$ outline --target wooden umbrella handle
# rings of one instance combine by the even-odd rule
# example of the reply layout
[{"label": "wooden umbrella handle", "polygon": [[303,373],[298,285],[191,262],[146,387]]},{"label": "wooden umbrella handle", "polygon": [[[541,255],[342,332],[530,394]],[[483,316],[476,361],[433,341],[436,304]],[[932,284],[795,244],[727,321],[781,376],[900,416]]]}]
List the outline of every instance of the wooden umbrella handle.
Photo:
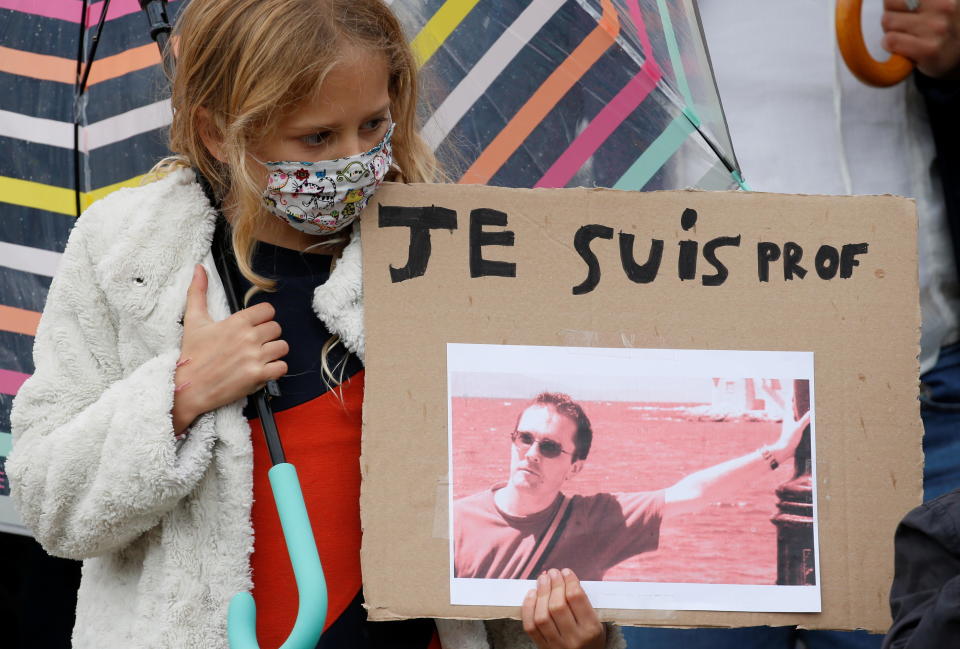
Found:
[{"label": "wooden umbrella handle", "polygon": [[864,41],[861,26],[861,14],[862,0],[836,0],[836,10],[835,21],[838,45],[846,64],[854,76],[867,85],[879,87],[887,87],[900,82],[910,74],[914,64],[907,58],[893,53],[886,61],[880,62],[873,58]]}]

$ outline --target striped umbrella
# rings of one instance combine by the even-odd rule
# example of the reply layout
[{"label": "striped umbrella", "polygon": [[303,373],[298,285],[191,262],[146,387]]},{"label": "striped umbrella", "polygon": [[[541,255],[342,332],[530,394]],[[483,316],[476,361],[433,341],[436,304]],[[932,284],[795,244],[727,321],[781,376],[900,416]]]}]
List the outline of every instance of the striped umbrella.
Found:
[{"label": "striped umbrella", "polygon": [[[683,188],[726,189],[742,185],[710,67],[694,0],[393,0],[392,7],[405,24],[422,67],[426,118],[422,133],[458,182],[520,187],[602,186],[634,190]],[[74,102],[78,53],[89,51],[89,39],[102,13],[103,3],[72,0],[0,0],[0,265],[0,530],[22,532],[9,500],[2,460],[10,448],[10,405],[20,385],[33,371],[31,349],[39,315],[76,213],[74,173],[74,121],[79,122],[80,202],[82,207],[120,187],[136,185],[156,160],[166,154],[165,128],[170,122],[170,105],[158,52],[136,0],[112,0],[83,101]],[[170,0],[171,18],[190,0]]]}]

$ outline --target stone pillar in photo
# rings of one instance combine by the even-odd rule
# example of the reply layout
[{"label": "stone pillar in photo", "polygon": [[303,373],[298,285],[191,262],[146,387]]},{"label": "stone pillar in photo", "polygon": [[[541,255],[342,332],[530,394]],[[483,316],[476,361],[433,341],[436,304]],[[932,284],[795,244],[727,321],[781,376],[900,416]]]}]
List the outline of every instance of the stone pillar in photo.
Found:
[{"label": "stone pillar in photo", "polygon": [[[779,511],[771,520],[777,528],[778,559],[777,564],[777,585],[812,585],[816,583],[813,518],[813,485],[811,456],[810,429],[808,425],[795,452],[795,470],[792,479],[780,485],[776,492],[779,499],[777,505]],[[794,385],[795,418],[799,418],[810,409],[810,397],[809,382],[805,380],[795,380]]]}]

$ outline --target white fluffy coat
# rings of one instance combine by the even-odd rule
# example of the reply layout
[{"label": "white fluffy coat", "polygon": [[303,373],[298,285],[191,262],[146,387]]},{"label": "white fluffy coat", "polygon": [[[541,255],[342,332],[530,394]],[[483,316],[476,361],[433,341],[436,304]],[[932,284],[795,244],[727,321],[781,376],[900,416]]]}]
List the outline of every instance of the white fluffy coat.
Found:
[{"label": "white fluffy coat", "polygon": [[[240,401],[201,416],[181,445],[175,442],[171,416],[175,365],[179,357],[185,299],[195,263],[203,263],[209,276],[208,309],[214,319],[226,318],[230,312],[209,251],[217,215],[189,170],[179,170],[161,180],[139,188],[119,190],[91,206],[78,221],[70,237],[37,331],[34,352],[36,371],[21,387],[11,414],[14,446],[7,464],[14,500],[25,522],[48,553],[84,561],[73,640],[74,649],[226,648],[226,607],[232,594],[251,588],[252,445]],[[317,289],[313,307],[331,331],[339,334],[348,348],[364,358],[360,239],[355,232],[328,282]],[[437,621],[445,648],[452,649],[516,649],[533,646],[515,621],[479,622]],[[624,646],[618,630],[609,626],[608,649]]]}]

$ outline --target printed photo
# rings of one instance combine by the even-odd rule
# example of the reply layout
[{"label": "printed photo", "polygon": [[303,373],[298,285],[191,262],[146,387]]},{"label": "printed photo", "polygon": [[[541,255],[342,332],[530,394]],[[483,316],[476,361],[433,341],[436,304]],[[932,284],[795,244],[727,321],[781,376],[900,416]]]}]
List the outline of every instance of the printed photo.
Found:
[{"label": "printed photo", "polygon": [[449,344],[447,349],[450,474],[451,604],[517,605],[543,570],[570,568],[580,577],[597,608],[819,612],[820,608],[814,457],[813,354],[808,352],[625,349]]}]

